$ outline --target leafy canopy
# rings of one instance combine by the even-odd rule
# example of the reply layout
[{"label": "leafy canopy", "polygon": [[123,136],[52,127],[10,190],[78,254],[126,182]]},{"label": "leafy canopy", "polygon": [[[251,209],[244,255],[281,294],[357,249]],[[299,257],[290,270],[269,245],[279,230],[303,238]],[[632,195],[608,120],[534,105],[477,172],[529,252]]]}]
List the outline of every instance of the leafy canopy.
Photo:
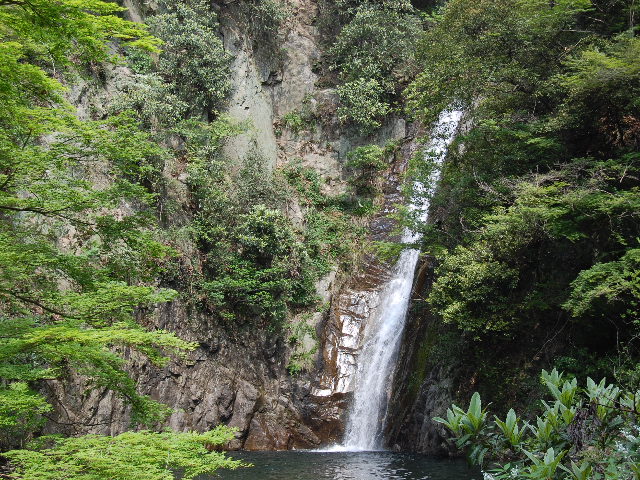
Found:
[{"label": "leafy canopy", "polygon": [[[449,149],[438,186],[413,192],[415,198],[430,201],[430,225],[417,225],[424,233],[424,251],[436,257],[436,277],[425,306],[442,318],[434,351],[444,351],[452,341],[464,352],[451,362],[459,364],[463,378],[478,378],[478,389],[521,399],[534,388],[529,380],[538,369],[568,359],[583,372],[606,374],[614,364],[617,374],[629,369],[637,378],[639,309],[636,253],[640,234],[638,218],[639,179],[640,59],[634,21],[639,7],[633,1],[451,0],[425,20],[429,28],[417,46],[416,59],[420,72],[405,93],[409,112],[427,124],[433,124],[444,109],[459,108],[465,110],[460,132]],[[434,166],[421,157],[411,165],[417,173],[410,178],[428,179]]]},{"label": "leafy canopy", "polygon": [[337,113],[342,123],[354,123],[362,134],[369,134],[381,126],[381,119],[392,111],[391,104],[396,97],[400,86],[405,84],[414,75],[414,45],[423,28],[409,3],[392,1],[379,3],[365,1],[349,6],[349,2],[341,2],[337,5],[348,10],[351,14],[349,21],[341,30],[329,52],[332,62],[331,68],[339,73],[342,83],[337,90],[341,104]]},{"label": "leafy canopy", "polygon": [[128,432],[112,437],[89,435],[77,438],[40,437],[28,450],[14,450],[4,455],[10,460],[20,478],[24,480],[87,480],[108,479],[167,480],[173,480],[177,471],[181,472],[181,478],[192,479],[200,475],[213,473],[220,468],[234,469],[245,465],[240,462],[225,457],[223,453],[211,450],[224,444],[233,438],[233,432],[224,427],[219,427],[209,432],[201,434],[192,432],[174,433],[157,433],[146,431]]},{"label": "leafy canopy", "polygon": [[158,40],[148,34],[144,26],[128,22],[117,16],[124,9],[112,3],[95,0],[23,1],[0,2],[0,101],[3,106],[0,116],[0,311],[0,396],[3,400],[0,412],[0,447],[5,448],[19,444],[39,430],[50,407],[38,391],[51,379],[64,379],[73,371],[87,376],[93,388],[109,388],[131,403],[133,422],[154,423],[165,417],[169,409],[136,392],[135,382],[124,371],[123,349],[135,349],[161,366],[169,356],[195,347],[165,331],[145,331],[132,316],[137,308],[171,300],[176,293],[151,284],[172,251],[156,239],[152,206],[154,195],[143,186],[154,175],[165,152],[151,141],[128,111],[101,121],[80,121],[64,98],[65,89],[59,79],[82,72],[83,66],[112,60],[110,40],[127,42],[131,47],[157,51]]}]

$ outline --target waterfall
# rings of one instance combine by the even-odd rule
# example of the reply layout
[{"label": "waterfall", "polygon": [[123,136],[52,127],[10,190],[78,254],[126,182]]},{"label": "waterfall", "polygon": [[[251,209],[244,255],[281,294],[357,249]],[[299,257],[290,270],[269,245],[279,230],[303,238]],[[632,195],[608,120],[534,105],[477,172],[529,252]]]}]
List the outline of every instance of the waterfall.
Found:
[{"label": "waterfall", "polygon": [[[383,288],[377,313],[368,320],[365,335],[365,339],[358,361],[353,401],[349,412],[343,444],[334,450],[359,451],[380,450],[383,446],[382,436],[388,401],[398,353],[410,300],[415,270],[419,257],[419,250],[406,248],[402,251],[394,268],[390,279]],[[428,186],[419,183],[415,185],[416,190],[425,192],[435,184],[439,175],[439,167],[453,138],[462,114],[460,111],[442,112],[433,132],[427,155],[434,160],[436,165]],[[402,238],[402,243],[414,243],[420,239],[420,235],[406,229]],[[428,205],[414,205],[410,207],[426,222]]]}]

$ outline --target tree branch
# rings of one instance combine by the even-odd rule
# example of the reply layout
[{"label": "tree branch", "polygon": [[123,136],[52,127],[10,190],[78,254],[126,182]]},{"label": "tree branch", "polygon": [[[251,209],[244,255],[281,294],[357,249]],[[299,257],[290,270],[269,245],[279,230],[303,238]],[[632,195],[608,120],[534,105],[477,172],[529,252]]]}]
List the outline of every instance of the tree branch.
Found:
[{"label": "tree branch", "polygon": [[66,313],[47,306],[38,301],[14,292],[4,289],[0,289],[0,293],[11,296],[23,302],[36,306],[49,313],[63,317],[77,320],[81,318],[79,317],[70,315]]}]

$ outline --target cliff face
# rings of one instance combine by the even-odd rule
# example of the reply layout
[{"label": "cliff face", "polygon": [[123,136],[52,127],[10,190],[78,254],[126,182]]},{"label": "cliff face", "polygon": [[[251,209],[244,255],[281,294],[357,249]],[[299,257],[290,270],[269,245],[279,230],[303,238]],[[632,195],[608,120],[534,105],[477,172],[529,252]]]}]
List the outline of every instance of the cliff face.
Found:
[{"label": "cliff face", "polygon": [[[445,454],[450,452],[445,440],[447,433],[444,427],[434,422],[433,418],[442,415],[455,399],[456,387],[451,362],[441,358],[434,350],[435,336],[439,334],[437,327],[439,320],[428,311],[416,312],[415,307],[409,314],[399,355],[396,373],[393,383],[385,434],[388,447],[396,451],[409,451],[433,454]],[[413,292],[414,298],[424,298],[433,277],[432,259],[427,258],[419,268]],[[457,354],[450,351],[451,356]]]},{"label": "cliff face", "polygon": [[[183,361],[175,361],[160,370],[133,355],[129,355],[129,367],[141,391],[175,409],[168,422],[173,429],[207,430],[222,422],[238,429],[237,437],[229,448],[262,449],[307,448],[338,440],[342,434],[344,413],[351,390],[351,380],[363,330],[369,310],[375,308],[380,287],[386,277],[388,266],[364,255],[362,273],[334,270],[317,284],[318,294],[330,309],[312,314],[310,322],[320,342],[310,370],[293,377],[286,368],[293,351],[283,335],[263,329],[226,323],[194,309],[182,301],[175,301],[154,312],[140,315],[148,326],[170,330],[200,346]],[[319,78],[328,71],[321,67],[324,49],[332,41],[319,31],[321,1],[293,0],[287,3],[290,11],[276,56],[262,47],[257,39],[250,37],[247,19],[240,14],[241,2],[225,1],[216,5],[224,47],[233,57],[231,68],[232,91],[228,99],[226,113],[235,120],[248,122],[248,131],[225,142],[225,155],[240,160],[252,149],[261,152],[270,171],[295,159],[320,173],[325,191],[336,194],[346,190],[346,154],[358,145],[401,141],[383,182],[382,208],[375,218],[364,219],[372,239],[386,239],[393,235],[394,223],[387,218],[401,199],[399,187],[408,159],[415,149],[416,127],[408,127],[402,118],[390,117],[374,137],[363,137],[338,122],[336,91]],[[46,388],[56,407],[55,416],[46,429],[71,433],[119,433],[129,427],[129,409],[107,390],[87,389],[81,377],[69,382],[48,384]],[[80,83],[69,94],[82,116],[104,109],[104,104],[120,90],[131,74],[125,66],[108,70],[98,86]],[[179,201],[185,216],[187,197],[184,172],[178,164],[166,164],[164,170],[172,188],[166,193]],[[295,132],[282,121],[286,114],[314,109],[316,121]],[[154,6],[126,0],[130,18],[142,22]],[[288,205],[287,214],[294,221],[301,221],[303,207],[294,201]],[[197,256],[194,245],[184,247]]]}]

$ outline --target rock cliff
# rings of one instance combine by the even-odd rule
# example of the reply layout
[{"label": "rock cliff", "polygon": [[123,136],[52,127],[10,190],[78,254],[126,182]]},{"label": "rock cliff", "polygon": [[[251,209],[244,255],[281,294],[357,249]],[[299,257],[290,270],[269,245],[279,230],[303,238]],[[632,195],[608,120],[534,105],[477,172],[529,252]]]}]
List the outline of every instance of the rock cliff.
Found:
[{"label": "rock cliff", "polygon": [[[320,343],[311,369],[293,377],[286,368],[292,349],[282,336],[271,331],[226,324],[177,300],[153,312],[138,313],[148,326],[170,330],[200,346],[183,361],[176,361],[159,370],[131,354],[128,367],[143,392],[175,409],[168,426],[177,429],[207,430],[222,422],[239,430],[230,447],[260,450],[316,447],[340,439],[344,414],[351,390],[350,383],[360,338],[369,310],[375,307],[388,266],[365,254],[360,272],[334,270],[317,284],[318,293],[330,309],[314,313],[311,321]],[[375,143],[382,145],[393,139],[400,143],[383,182],[382,209],[372,218],[364,219],[372,239],[388,239],[394,235],[394,224],[388,216],[402,200],[399,188],[408,159],[416,148],[417,126],[408,126],[402,118],[391,116],[373,137],[364,137],[338,122],[336,90],[320,76],[332,75],[322,63],[331,38],[319,28],[320,22],[332,22],[322,10],[323,1],[291,0],[287,4],[290,13],[279,34],[281,44],[269,50],[251,35],[248,20],[241,12],[241,1],[226,0],[215,4],[225,50],[232,55],[231,72],[232,88],[225,112],[233,119],[248,124],[248,131],[227,141],[224,147],[227,157],[241,159],[254,148],[265,158],[269,171],[296,159],[320,173],[326,190],[335,194],[346,190],[346,153],[360,145]],[[71,433],[117,433],[129,428],[129,409],[109,391],[87,388],[81,377],[71,382],[47,384],[46,391],[57,407],[47,430]],[[126,66],[107,70],[98,85],[80,82],[71,90],[70,97],[82,116],[101,111],[131,75]],[[185,170],[178,164],[167,164],[163,172],[172,182],[167,193],[184,206],[175,216],[186,215]],[[282,119],[287,113],[312,111],[314,120],[300,129],[290,129]],[[155,8],[153,4],[141,4],[134,0],[125,0],[130,19],[141,21]],[[287,214],[295,221],[300,219],[301,206],[292,201]],[[187,246],[196,257],[195,246]]]}]

